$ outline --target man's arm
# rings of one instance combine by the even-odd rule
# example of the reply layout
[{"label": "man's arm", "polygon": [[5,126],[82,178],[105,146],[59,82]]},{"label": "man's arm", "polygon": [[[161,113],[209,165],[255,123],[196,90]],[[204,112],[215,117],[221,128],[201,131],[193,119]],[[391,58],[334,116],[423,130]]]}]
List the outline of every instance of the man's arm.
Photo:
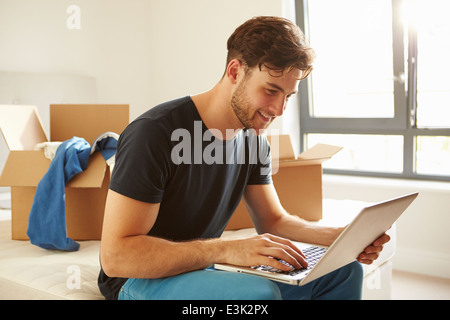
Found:
[{"label": "man's arm", "polygon": [[[266,185],[251,185],[247,186],[244,196],[246,206],[249,211],[258,233],[270,233],[285,238],[296,241],[316,244],[330,246],[343,230],[343,227],[329,227],[312,224],[296,216],[288,214],[284,209],[281,204],[275,189],[271,183]],[[364,252],[360,254],[357,260],[362,263],[370,264],[377,259],[382,249],[384,244],[388,242],[391,238],[385,233],[370,246],[366,248]]]},{"label": "man's arm", "polygon": [[206,241],[178,242],[172,242],[159,238],[146,235],[154,225],[159,209],[159,204],[155,204],[138,201],[109,190],[106,205],[101,244],[101,265],[107,275],[113,277],[156,278],[178,274],[188,271],[207,267],[213,260],[213,252]]},{"label": "man's arm", "polygon": [[106,204],[100,255],[102,267],[106,274],[111,277],[142,278],[157,278],[171,276],[186,272],[205,268],[215,263],[226,263],[247,266],[266,264],[284,270],[289,270],[285,265],[270,257],[276,257],[282,259],[299,269],[301,263],[305,264],[302,254],[290,241],[271,235],[262,235],[244,239],[216,239],[175,242],[146,235],[155,223],[159,209],[159,204],[154,204],[138,201],[109,190]]}]

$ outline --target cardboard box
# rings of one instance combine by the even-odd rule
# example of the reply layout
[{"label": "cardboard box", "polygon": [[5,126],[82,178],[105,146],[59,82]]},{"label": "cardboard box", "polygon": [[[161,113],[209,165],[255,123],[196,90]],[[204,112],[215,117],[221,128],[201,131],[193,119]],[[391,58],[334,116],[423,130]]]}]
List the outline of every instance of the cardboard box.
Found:
[{"label": "cardboard box", "polygon": [[[322,163],[342,149],[341,147],[322,144],[318,144],[302,153],[296,158],[289,135],[280,135],[278,136],[267,136],[271,145],[273,176],[273,182],[281,203],[286,210],[288,212],[310,221],[319,221],[322,217]],[[226,230],[232,230],[253,227],[253,224],[242,200],[229,222],[227,226]]]},{"label": "cardboard box", "polygon": [[[1,105],[0,110],[0,130],[4,137],[10,151],[2,173],[0,177],[0,186],[11,186],[12,218],[12,239],[19,240],[27,240],[28,219],[37,185],[47,171],[51,161],[44,156],[44,152],[34,150],[36,144],[47,141],[36,106],[12,105]],[[88,168],[75,176],[67,184],[65,190],[66,213],[67,235],[74,240],[100,240],[102,227],[105,202],[110,179],[109,168],[100,152],[96,152],[90,157]],[[100,134],[110,131],[120,134],[129,123],[129,105],[50,105],[50,141],[65,141],[75,136],[84,138],[91,145]]]}]

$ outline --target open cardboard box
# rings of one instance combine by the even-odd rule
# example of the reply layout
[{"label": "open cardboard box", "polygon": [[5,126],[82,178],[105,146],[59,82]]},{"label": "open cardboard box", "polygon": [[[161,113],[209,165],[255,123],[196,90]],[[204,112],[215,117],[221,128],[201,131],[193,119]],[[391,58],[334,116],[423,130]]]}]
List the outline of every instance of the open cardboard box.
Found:
[{"label": "open cardboard box", "polygon": [[[319,221],[322,217],[322,163],[342,149],[341,147],[323,144],[318,144],[307,150],[296,157],[294,151],[289,135],[281,135],[277,136],[267,136],[271,147],[272,161],[273,183],[279,197],[281,203],[286,210],[288,212],[310,221]],[[254,227],[244,203],[244,200],[242,200],[229,222],[226,229],[231,230]]]},{"label": "open cardboard box", "polygon": [[[11,186],[12,218],[12,239],[19,240],[27,240],[28,219],[37,185],[48,169],[51,161],[44,156],[44,150],[34,150],[36,144],[47,141],[36,106],[14,105],[0,105],[0,130],[4,137],[10,151],[2,173],[0,177],[0,186]],[[88,168],[77,175],[67,183],[65,190],[66,213],[67,235],[74,240],[100,240],[105,202],[110,179],[109,168],[100,152],[96,152],[90,157]],[[129,105],[50,105],[50,141],[65,141],[75,136],[84,138],[91,145],[100,134],[110,131],[120,134],[129,123]]]}]

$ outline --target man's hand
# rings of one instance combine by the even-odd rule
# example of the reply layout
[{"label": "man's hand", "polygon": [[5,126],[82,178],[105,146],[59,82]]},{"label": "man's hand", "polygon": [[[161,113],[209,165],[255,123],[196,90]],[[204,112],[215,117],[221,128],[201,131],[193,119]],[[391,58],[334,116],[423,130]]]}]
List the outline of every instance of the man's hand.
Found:
[{"label": "man's hand", "polygon": [[372,264],[379,256],[379,255],[383,248],[383,245],[389,241],[390,241],[390,237],[388,234],[384,233],[383,235],[376,240],[369,246],[358,256],[357,261],[364,264]]},{"label": "man's hand", "polygon": [[227,241],[231,246],[228,246],[226,263],[237,265],[246,266],[267,265],[283,271],[289,271],[291,268],[280,262],[276,259],[280,259],[285,261],[297,269],[306,268],[308,264],[307,263],[304,254],[290,241],[284,238],[272,235],[273,234],[264,234],[260,235],[257,235],[250,238],[240,239],[235,239]]}]

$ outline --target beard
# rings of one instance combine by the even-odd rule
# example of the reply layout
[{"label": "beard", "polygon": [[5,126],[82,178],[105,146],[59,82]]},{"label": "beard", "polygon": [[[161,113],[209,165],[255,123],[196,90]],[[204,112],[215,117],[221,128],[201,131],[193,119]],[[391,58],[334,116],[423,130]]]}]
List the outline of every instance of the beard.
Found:
[{"label": "beard", "polygon": [[245,85],[245,80],[239,84],[232,96],[231,101],[231,107],[233,111],[238,119],[246,129],[250,129],[254,128],[254,122],[249,114],[251,105],[247,96],[244,89]]},{"label": "beard", "polygon": [[255,121],[255,115],[257,108],[252,105],[246,93],[245,88],[245,83],[246,83],[245,79],[239,85],[236,89],[232,96],[231,101],[231,107],[236,116],[243,126],[247,129],[254,129],[259,135],[259,130],[267,128],[272,121],[269,124],[265,124],[263,128],[256,128]]}]

